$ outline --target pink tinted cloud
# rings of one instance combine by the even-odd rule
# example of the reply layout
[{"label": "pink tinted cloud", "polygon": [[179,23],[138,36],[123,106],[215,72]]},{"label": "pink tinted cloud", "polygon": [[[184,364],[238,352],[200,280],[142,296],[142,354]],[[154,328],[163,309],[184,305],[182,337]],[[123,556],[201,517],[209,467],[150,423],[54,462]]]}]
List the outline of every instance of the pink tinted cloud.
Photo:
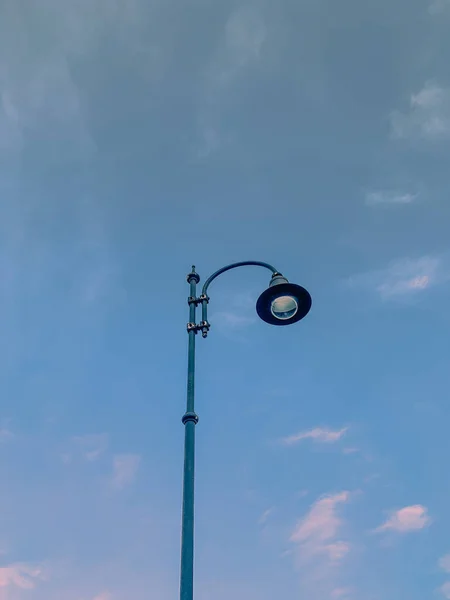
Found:
[{"label": "pink tinted cloud", "polygon": [[431,519],[428,515],[428,509],[421,505],[411,505],[393,512],[386,522],[376,529],[377,532],[387,531],[389,530],[401,533],[406,533],[420,530],[430,525]]},{"label": "pink tinted cloud", "polygon": [[343,561],[351,550],[350,543],[341,539],[344,522],[340,514],[340,508],[350,500],[350,494],[347,490],[337,494],[321,497],[312,504],[308,512],[297,524],[289,539],[295,545],[294,550],[297,566],[301,571],[302,593],[311,600],[317,600],[344,599],[345,595],[339,596],[337,591],[347,589],[342,585],[343,569]]},{"label": "pink tinted cloud", "polygon": [[353,592],[352,588],[347,587],[345,588],[336,588],[331,591],[331,598],[334,600],[343,600],[349,597],[349,595]]},{"label": "pink tinted cloud", "polygon": [[110,592],[106,591],[104,591],[93,598],[93,600],[112,600],[112,595]]},{"label": "pink tinted cloud", "polygon": [[113,472],[112,485],[117,489],[122,489],[133,483],[137,474],[141,460],[141,456],[134,454],[124,454],[120,455],[116,455],[113,460]]},{"label": "pink tinted cloud", "polygon": [[335,539],[342,525],[342,521],[338,514],[338,506],[348,501],[350,496],[349,492],[345,491],[338,494],[321,498],[314,503],[305,517],[299,521],[289,540],[296,543],[300,558],[307,559],[317,555],[324,555],[332,562],[341,560],[349,551],[349,545],[345,542]]},{"label": "pink tinted cloud", "polygon": [[40,581],[44,579],[43,571],[40,567],[17,563],[4,567],[0,567],[0,588],[12,588],[14,587],[26,590],[34,589]]},{"label": "pink tinted cloud", "polygon": [[315,428],[311,430],[302,432],[283,438],[282,442],[286,445],[293,445],[301,441],[308,439],[321,443],[333,443],[339,441],[344,436],[348,429],[347,427],[337,430],[332,430],[325,428]]}]

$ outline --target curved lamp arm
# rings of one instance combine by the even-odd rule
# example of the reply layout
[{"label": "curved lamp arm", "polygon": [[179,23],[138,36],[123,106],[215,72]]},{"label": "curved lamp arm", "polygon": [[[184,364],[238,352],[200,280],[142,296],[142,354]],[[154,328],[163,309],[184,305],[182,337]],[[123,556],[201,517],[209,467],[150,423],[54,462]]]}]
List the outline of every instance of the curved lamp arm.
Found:
[{"label": "curved lamp arm", "polygon": [[209,286],[213,280],[223,273],[229,270],[240,267],[245,266],[261,266],[273,272],[271,273],[278,273],[278,271],[271,265],[267,263],[259,261],[244,261],[231,264],[220,269],[211,275],[205,282],[202,289],[202,294],[206,295]]},{"label": "curved lamp arm", "polygon": [[213,273],[205,282],[202,289],[202,294],[200,298],[202,305],[202,333],[203,337],[206,337],[209,329],[209,325],[207,317],[207,308],[209,300],[207,293],[209,286],[213,280],[223,273],[232,269],[244,266],[259,266],[268,269],[274,274],[279,274],[279,272],[271,265],[267,263],[259,261],[244,261],[231,264],[224,267]]}]

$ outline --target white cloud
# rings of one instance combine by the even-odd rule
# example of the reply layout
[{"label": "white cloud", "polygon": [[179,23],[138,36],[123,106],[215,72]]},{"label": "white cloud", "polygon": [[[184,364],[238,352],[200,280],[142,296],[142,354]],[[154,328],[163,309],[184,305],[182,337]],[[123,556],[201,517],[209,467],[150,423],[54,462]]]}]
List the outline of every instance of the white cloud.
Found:
[{"label": "white cloud", "polygon": [[120,455],[116,455],[113,460],[113,476],[112,481],[113,487],[120,490],[132,484],[135,480],[141,460],[141,456],[134,454],[124,454]]},{"label": "white cloud", "polygon": [[368,192],[366,195],[365,200],[366,205],[370,206],[391,205],[407,205],[416,201],[418,196],[408,192],[381,190]]},{"label": "white cloud", "polygon": [[411,95],[409,110],[404,113],[395,110],[391,115],[391,120],[392,134],[394,138],[403,139],[423,139],[432,141],[445,140],[450,139],[450,89],[442,87],[435,83],[431,82],[427,82],[421,90],[416,94]]},{"label": "white cloud", "polygon": [[450,554],[449,554],[440,558],[439,563],[439,567],[444,571],[448,573],[450,573]]},{"label": "white cloud", "polygon": [[34,566],[27,564],[18,563],[0,568],[0,588],[14,588],[14,587],[26,590],[30,590],[35,588],[39,582],[45,579],[43,569],[38,566]]},{"label": "white cloud", "polygon": [[450,582],[446,582],[440,587],[440,591],[444,598],[445,598],[448,600],[450,600]]},{"label": "white cloud", "polygon": [[346,427],[339,430],[332,430],[324,428],[316,428],[283,438],[282,442],[286,445],[293,445],[301,441],[308,439],[321,443],[334,443],[340,440],[349,429]]},{"label": "white cloud", "polygon": [[420,530],[429,526],[431,522],[431,518],[429,517],[427,508],[421,505],[411,505],[393,512],[383,525],[377,528],[376,532],[393,531],[401,533],[406,533]]},{"label": "white cloud", "polygon": [[450,267],[446,256],[423,256],[416,259],[407,258],[392,262],[387,268],[353,276],[347,282],[351,287],[368,289],[377,292],[383,300],[388,300],[393,298],[417,294],[437,285],[445,283],[450,280]]}]

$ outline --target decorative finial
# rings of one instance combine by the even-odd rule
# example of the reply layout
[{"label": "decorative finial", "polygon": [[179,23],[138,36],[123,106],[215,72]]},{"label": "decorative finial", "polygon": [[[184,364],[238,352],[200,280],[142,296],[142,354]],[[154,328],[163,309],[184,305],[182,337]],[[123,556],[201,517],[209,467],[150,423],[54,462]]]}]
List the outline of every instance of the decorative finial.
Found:
[{"label": "decorative finial", "polygon": [[191,281],[191,280],[194,281],[198,284],[200,280],[200,276],[196,273],[195,269],[195,265],[192,265],[192,271],[188,274],[187,279],[188,283],[192,282]]}]

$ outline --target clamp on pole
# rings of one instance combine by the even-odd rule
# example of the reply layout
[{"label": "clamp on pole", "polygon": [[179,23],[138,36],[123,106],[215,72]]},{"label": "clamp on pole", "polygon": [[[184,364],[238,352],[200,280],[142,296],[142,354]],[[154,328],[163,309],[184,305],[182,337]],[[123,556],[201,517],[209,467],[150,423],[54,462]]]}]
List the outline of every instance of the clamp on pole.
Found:
[{"label": "clamp on pole", "polygon": [[193,331],[196,335],[200,330],[202,333],[202,337],[205,338],[207,337],[210,327],[210,323],[206,320],[202,320],[199,324],[193,323],[191,322],[187,324],[187,332],[189,333]]}]

